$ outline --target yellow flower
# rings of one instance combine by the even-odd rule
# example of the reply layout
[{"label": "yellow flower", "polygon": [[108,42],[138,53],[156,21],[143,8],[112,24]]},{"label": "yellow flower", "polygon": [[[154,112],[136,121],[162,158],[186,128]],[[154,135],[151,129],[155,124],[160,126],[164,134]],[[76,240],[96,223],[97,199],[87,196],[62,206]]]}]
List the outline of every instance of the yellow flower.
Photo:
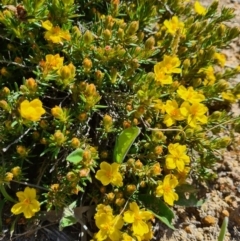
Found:
[{"label": "yellow flower", "polygon": [[153,216],[151,212],[149,211],[140,210],[139,207],[136,202],[132,202],[131,204],[130,202],[129,210],[125,212],[124,213],[124,218],[123,216],[124,221],[128,223],[132,223],[133,234],[136,235],[143,236],[143,235],[148,233],[149,231],[149,226],[147,225],[147,221],[151,219]]},{"label": "yellow flower", "polygon": [[71,38],[71,37],[68,31],[65,31],[63,30],[58,26],[53,27],[52,23],[48,20],[43,22],[42,23],[42,27],[46,29],[47,31],[45,33],[44,37],[45,39],[54,43],[62,43],[63,40],[70,40]]},{"label": "yellow flower", "polygon": [[46,60],[47,61],[42,61],[41,60],[40,65],[43,71],[43,74],[46,75],[51,71],[55,71],[60,69],[61,67],[62,69],[64,59],[62,56],[61,58],[59,54],[54,55],[50,54],[48,54],[48,56],[47,54],[45,58]]},{"label": "yellow flower", "polygon": [[5,175],[4,181],[9,182],[13,179],[14,175],[10,172],[6,172]]},{"label": "yellow flower", "polygon": [[196,1],[194,4],[194,8],[196,13],[203,16],[206,15],[207,11],[207,9],[200,4],[199,1]]},{"label": "yellow flower", "polygon": [[178,196],[174,189],[178,185],[178,181],[176,177],[171,174],[169,174],[165,176],[163,182],[161,181],[159,182],[157,187],[156,190],[156,195],[159,197],[163,196],[164,201],[171,206],[173,206],[174,201],[176,201],[178,200]]},{"label": "yellow flower", "polygon": [[189,164],[190,160],[189,156],[186,155],[186,145],[181,145],[178,143],[174,143],[176,144],[169,144],[168,149],[169,153],[166,157],[166,165],[167,169],[173,169],[177,168],[178,171],[183,171],[185,167],[185,164]]},{"label": "yellow flower", "polygon": [[104,186],[105,186],[111,183],[113,185],[118,186],[123,186],[122,177],[118,170],[120,165],[116,163],[114,163],[110,164],[106,162],[102,162],[100,165],[100,170],[97,171],[96,175],[96,179],[100,180]]},{"label": "yellow flower", "polygon": [[116,241],[120,241],[122,236],[120,230],[123,226],[124,223],[121,216],[120,215],[116,216],[114,216],[111,214],[105,213],[103,213],[95,217],[96,225],[99,229],[98,233],[95,236],[96,240],[98,241],[109,240]]},{"label": "yellow flower", "polygon": [[164,25],[167,29],[167,32],[171,34],[171,35],[175,35],[179,29],[180,30],[181,30],[183,34],[184,32],[184,23],[180,21],[179,20],[177,16],[173,16],[171,20],[166,20],[164,21]]},{"label": "yellow flower", "polygon": [[165,108],[165,112],[167,113],[164,117],[164,125],[165,123],[167,127],[171,126],[177,122],[175,121],[179,121],[184,120],[184,116],[180,113],[180,111],[178,107],[178,103],[174,100],[173,101],[169,100],[166,103]]},{"label": "yellow flower", "polygon": [[42,106],[42,102],[38,99],[35,99],[30,102],[28,100],[24,100],[20,105],[20,109],[19,110],[21,117],[27,120],[34,121],[39,121],[41,117],[45,112],[45,110]]},{"label": "yellow flower", "polygon": [[207,116],[205,116],[205,114],[208,110],[208,108],[204,105],[200,103],[194,103],[191,105],[187,102],[186,101],[181,105],[180,110],[181,114],[187,119],[187,122],[190,127],[196,128],[200,121],[201,124],[206,124],[207,122]]},{"label": "yellow flower", "polygon": [[176,176],[179,182],[179,184],[182,184],[186,182],[186,178],[187,178],[189,173],[191,169],[190,167],[185,167],[184,170],[180,171],[177,172]]},{"label": "yellow flower", "polygon": [[199,93],[192,88],[194,87],[189,87],[187,90],[184,86],[180,86],[177,91],[178,94],[180,98],[191,103],[196,103],[201,102],[205,100],[205,96],[204,95]]},{"label": "yellow flower", "polygon": [[222,92],[221,95],[222,98],[227,101],[231,103],[234,103],[236,100],[235,96],[230,92]]},{"label": "yellow flower", "polygon": [[173,80],[172,82],[172,76],[170,75],[165,74],[162,69],[157,63],[154,67],[155,79],[157,84],[163,86],[163,85],[167,85],[172,84]]},{"label": "yellow flower", "polygon": [[126,233],[123,233],[122,237],[122,241],[135,241],[135,239],[131,237],[131,236]]},{"label": "yellow flower", "polygon": [[[164,55],[164,60],[156,64],[156,68],[161,70],[162,71],[166,74],[181,73],[181,68],[177,68],[179,67],[181,63],[178,57],[174,56],[172,56]],[[154,68],[155,70],[155,67]]]},{"label": "yellow flower", "polygon": [[26,187],[23,192],[21,191],[16,193],[17,196],[19,200],[19,203],[16,204],[11,208],[11,212],[16,215],[23,213],[25,217],[26,218],[30,218],[34,216],[36,212],[38,212],[40,209],[40,204],[36,199],[36,189],[32,188]]},{"label": "yellow flower", "polygon": [[212,86],[215,83],[216,79],[216,78],[214,74],[214,68],[211,66],[206,67],[208,68],[203,68],[199,70],[199,73],[203,72],[205,75],[206,76],[203,83],[205,87],[206,86],[208,85]]},{"label": "yellow flower", "polygon": [[216,59],[220,66],[223,67],[224,67],[224,66],[226,62],[226,58],[225,54],[219,53],[215,53],[214,55],[214,59]]},{"label": "yellow flower", "polygon": [[97,205],[97,212],[94,217],[95,219],[102,214],[106,214],[111,215],[113,214],[113,210],[112,209],[109,205],[108,205],[101,204]]}]

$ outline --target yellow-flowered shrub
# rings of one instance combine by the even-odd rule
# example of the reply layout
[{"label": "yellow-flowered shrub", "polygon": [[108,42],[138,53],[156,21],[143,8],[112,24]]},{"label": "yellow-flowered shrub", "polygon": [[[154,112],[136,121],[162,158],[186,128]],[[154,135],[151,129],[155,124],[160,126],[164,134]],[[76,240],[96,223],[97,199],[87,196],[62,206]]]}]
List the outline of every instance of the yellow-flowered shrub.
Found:
[{"label": "yellow-flowered shrub", "polygon": [[[150,240],[154,237],[153,229],[154,219],[159,219],[170,227],[173,216],[171,209],[174,204],[187,205],[195,201],[197,192],[194,187],[200,182],[216,177],[213,167],[221,157],[216,153],[231,144],[231,131],[230,126],[239,132],[240,120],[230,112],[231,105],[237,102],[240,96],[240,84],[234,85],[231,81],[240,71],[240,65],[231,68],[226,65],[227,58],[222,52],[240,33],[239,27],[229,27],[227,22],[235,16],[232,9],[224,8],[218,12],[218,2],[214,1],[208,6],[204,6],[198,1],[168,0],[152,0],[150,5],[148,0],[131,1],[123,0],[58,0],[52,1],[24,0],[16,6],[13,0],[3,0],[0,4],[1,49],[0,54],[0,145],[2,160],[0,171],[0,191],[7,201],[16,203],[12,205],[11,212],[16,215],[22,215],[28,219],[40,218],[43,211],[74,209],[74,200],[81,200],[75,205],[95,205],[95,214],[91,215],[95,222],[95,229],[91,230],[93,240]],[[66,212],[64,212],[60,224],[61,228],[78,222],[72,217],[71,222],[64,223]],[[190,199],[185,199],[185,192],[191,192]]]}]

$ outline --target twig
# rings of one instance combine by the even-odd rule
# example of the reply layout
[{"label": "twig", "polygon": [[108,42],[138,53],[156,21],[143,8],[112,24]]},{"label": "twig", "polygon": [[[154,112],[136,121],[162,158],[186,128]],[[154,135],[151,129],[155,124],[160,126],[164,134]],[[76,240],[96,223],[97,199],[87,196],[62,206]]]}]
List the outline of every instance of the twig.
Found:
[{"label": "twig", "polygon": [[147,127],[147,130],[156,131],[164,131],[162,132],[166,131],[164,132],[171,131],[177,131],[183,133],[185,138],[186,138],[186,134],[185,134],[184,130],[180,129],[167,129],[153,128],[148,127],[147,125],[142,118],[141,116],[141,119],[146,129]]},{"label": "twig", "polygon": [[6,147],[1,150],[4,152],[5,152],[14,144],[15,144],[25,136],[31,129],[30,127],[29,129],[28,129],[19,137],[13,142],[11,143]]},{"label": "twig", "polygon": [[9,65],[11,64],[14,65],[25,68],[31,69],[31,67],[21,64],[20,64],[16,62],[9,61],[5,60],[0,60],[0,63],[5,63]]},{"label": "twig", "polygon": [[45,191],[51,191],[49,189],[36,185],[25,182],[24,182],[13,180],[10,181],[12,182],[24,185],[29,186],[35,187],[36,188],[41,189]]},{"label": "twig", "polygon": [[17,234],[16,237],[15,237],[10,240],[14,240],[20,237],[28,234],[31,233],[35,232],[43,228],[44,228],[55,225],[56,224],[58,223],[56,221],[55,223],[51,223],[44,226],[38,227],[32,230],[24,232],[25,233]]}]

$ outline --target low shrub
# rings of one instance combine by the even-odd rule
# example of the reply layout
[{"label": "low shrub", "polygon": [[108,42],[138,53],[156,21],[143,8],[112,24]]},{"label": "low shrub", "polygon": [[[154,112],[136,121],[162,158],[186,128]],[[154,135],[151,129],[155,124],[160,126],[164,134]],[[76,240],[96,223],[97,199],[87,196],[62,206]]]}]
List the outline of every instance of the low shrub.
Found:
[{"label": "low shrub", "polygon": [[173,212],[171,207],[175,205],[199,205],[204,201],[197,198],[197,188],[199,184],[217,177],[212,168],[221,158],[221,151],[230,145],[234,130],[239,131],[239,118],[233,116],[230,106],[240,98],[240,84],[234,85],[230,80],[240,73],[240,66],[230,67],[225,65],[226,57],[222,52],[240,32],[239,28],[228,26],[227,22],[234,17],[234,10],[224,7],[218,12],[218,1],[212,2],[210,6],[204,7],[198,2],[179,0],[146,0],[131,1],[123,0],[56,0],[52,1],[24,0],[16,6],[12,0],[2,0],[0,15],[0,41],[1,45],[0,76],[0,145],[2,160],[0,175],[1,181],[1,192],[7,202],[11,204],[12,219],[22,217],[32,222],[40,218],[42,213],[64,210],[60,222],[61,229],[81,221],[75,211],[80,207],[93,205],[95,211],[93,216],[96,227],[91,230],[93,240],[151,240],[153,236],[153,221],[158,218],[172,229]]}]

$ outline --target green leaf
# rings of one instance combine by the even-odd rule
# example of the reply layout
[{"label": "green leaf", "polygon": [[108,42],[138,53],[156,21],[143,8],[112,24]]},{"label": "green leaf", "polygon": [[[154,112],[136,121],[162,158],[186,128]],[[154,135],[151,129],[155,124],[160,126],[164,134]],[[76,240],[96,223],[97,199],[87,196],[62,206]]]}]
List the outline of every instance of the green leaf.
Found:
[{"label": "green leaf", "polygon": [[81,160],[82,162],[83,156],[83,150],[80,148],[77,149],[71,153],[67,156],[66,160],[74,164],[78,164]]},{"label": "green leaf", "polygon": [[153,213],[156,218],[157,218],[165,224],[170,228],[174,230],[175,230],[174,226],[171,224],[174,217],[174,214],[172,210],[162,201],[158,198],[152,195],[148,194],[142,194],[144,195],[139,195],[138,198],[145,206],[148,209]]},{"label": "green leaf", "polygon": [[224,241],[224,238],[227,230],[228,222],[228,217],[225,217],[222,224],[220,232],[218,239],[218,241]]},{"label": "green leaf", "polygon": [[187,184],[181,184],[181,185],[176,187],[176,192],[179,193],[186,193],[184,192],[193,193],[197,193],[197,189],[195,188],[191,185],[186,183]]},{"label": "green leaf", "polygon": [[77,223],[77,219],[75,218],[74,209],[76,206],[76,201],[75,201],[67,207],[64,208],[62,217],[59,223],[59,230],[62,231],[64,227],[70,226]]},{"label": "green leaf", "polygon": [[175,202],[176,205],[188,207],[198,207],[202,205],[205,201],[204,199],[199,199],[195,194],[191,193],[190,193],[187,198],[186,195],[183,193],[178,193],[178,197],[179,197],[178,201]]},{"label": "green leaf", "polygon": [[140,128],[136,127],[131,127],[122,131],[118,137],[116,142],[115,144],[113,156],[115,162],[120,163],[122,163],[130,148],[140,133],[141,132]]}]

